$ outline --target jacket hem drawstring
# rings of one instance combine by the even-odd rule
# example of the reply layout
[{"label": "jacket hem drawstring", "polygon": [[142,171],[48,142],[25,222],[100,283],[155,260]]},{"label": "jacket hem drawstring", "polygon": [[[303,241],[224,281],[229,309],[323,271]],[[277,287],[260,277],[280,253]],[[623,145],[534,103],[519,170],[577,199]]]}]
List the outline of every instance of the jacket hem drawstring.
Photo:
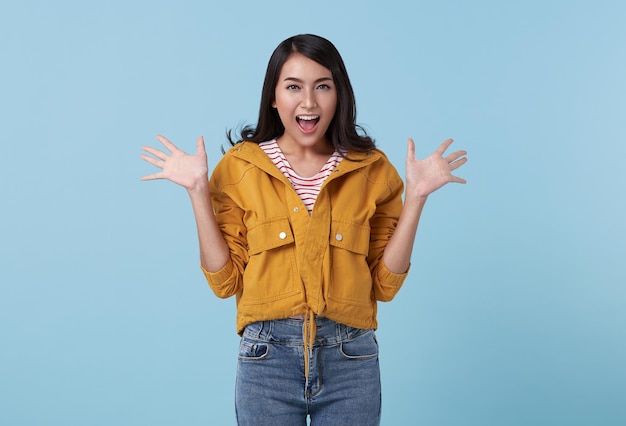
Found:
[{"label": "jacket hem drawstring", "polygon": [[306,304],[301,304],[293,310],[296,312],[302,312],[303,308],[305,311],[303,321],[303,346],[304,360],[306,387],[308,390],[308,385],[310,370],[310,360],[312,356],[312,351],[316,336],[317,326],[315,320],[315,312]]}]

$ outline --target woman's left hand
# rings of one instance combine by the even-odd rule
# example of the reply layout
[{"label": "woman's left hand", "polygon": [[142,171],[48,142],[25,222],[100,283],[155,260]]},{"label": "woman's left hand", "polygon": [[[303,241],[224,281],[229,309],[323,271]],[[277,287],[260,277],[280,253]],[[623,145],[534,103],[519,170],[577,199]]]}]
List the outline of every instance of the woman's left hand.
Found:
[{"label": "woman's left hand", "polygon": [[425,198],[432,193],[446,184],[452,182],[465,184],[466,180],[453,175],[451,172],[467,162],[466,151],[457,151],[445,156],[445,152],[452,143],[453,139],[448,139],[441,144],[438,149],[424,160],[420,160],[415,157],[415,143],[410,137],[408,140],[408,149],[406,163],[406,182],[407,186],[406,190],[407,196],[411,195]]}]

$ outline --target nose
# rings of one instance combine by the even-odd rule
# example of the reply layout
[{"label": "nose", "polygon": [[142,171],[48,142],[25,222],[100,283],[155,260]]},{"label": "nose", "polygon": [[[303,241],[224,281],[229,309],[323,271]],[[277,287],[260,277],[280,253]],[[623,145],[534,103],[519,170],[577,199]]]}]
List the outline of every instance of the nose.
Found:
[{"label": "nose", "polygon": [[317,106],[314,89],[310,89],[303,90],[303,95],[301,101],[301,106],[305,108],[312,108]]}]

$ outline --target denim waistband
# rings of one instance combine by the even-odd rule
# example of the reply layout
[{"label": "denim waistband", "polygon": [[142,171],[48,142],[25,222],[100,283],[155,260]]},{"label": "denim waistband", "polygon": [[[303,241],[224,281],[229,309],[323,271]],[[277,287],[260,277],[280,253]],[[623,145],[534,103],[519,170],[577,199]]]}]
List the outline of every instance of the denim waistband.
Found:
[{"label": "denim waistband", "polygon": [[[287,318],[278,320],[260,321],[247,325],[242,336],[268,342],[297,345],[304,345],[303,330],[308,320]],[[314,346],[332,345],[353,339],[367,332],[369,330],[350,327],[327,318],[318,316],[314,320],[316,329],[315,335]]]}]

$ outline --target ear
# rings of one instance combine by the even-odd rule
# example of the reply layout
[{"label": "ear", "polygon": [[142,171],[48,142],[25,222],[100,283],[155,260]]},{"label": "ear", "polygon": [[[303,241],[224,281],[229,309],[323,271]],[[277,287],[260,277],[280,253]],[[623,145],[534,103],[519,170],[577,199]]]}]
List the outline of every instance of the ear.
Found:
[{"label": "ear", "polygon": [[272,101],[272,105],[271,103],[272,108],[276,108],[276,102],[274,101]]}]

